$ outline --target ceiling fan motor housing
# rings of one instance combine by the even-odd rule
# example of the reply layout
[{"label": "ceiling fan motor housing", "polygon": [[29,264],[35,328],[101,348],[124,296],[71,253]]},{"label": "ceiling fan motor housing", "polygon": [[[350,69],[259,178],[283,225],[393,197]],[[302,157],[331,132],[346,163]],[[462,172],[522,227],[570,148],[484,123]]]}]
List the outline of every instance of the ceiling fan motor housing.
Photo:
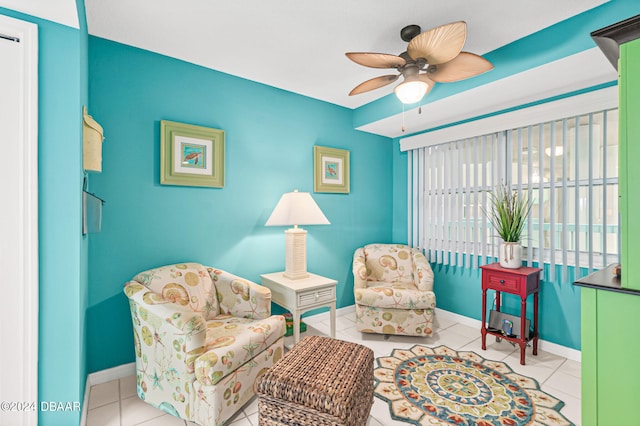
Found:
[{"label": "ceiling fan motor housing", "polygon": [[401,39],[406,42],[410,42],[413,38],[421,33],[421,27],[418,25],[409,25],[402,28],[402,29],[400,33],[401,35]]},{"label": "ceiling fan motor housing", "polygon": [[414,63],[409,63],[402,68],[401,72],[405,80],[409,80],[417,78],[418,75],[420,70],[419,66]]}]

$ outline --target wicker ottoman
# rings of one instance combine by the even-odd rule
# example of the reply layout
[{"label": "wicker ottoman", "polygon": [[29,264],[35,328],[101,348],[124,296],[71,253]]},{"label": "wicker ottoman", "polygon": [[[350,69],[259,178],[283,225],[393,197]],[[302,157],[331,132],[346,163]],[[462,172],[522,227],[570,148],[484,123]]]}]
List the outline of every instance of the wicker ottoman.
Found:
[{"label": "wicker ottoman", "polygon": [[318,336],[307,336],[296,345],[266,373],[257,381],[256,388],[258,396],[260,426],[291,425],[312,426],[362,426],[366,424],[373,401],[373,368],[374,356],[372,350],[362,345]]}]

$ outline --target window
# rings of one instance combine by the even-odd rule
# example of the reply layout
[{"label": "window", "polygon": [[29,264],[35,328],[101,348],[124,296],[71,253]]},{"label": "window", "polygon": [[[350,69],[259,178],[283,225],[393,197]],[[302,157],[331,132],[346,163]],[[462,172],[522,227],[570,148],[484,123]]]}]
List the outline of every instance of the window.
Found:
[{"label": "window", "polygon": [[499,183],[508,183],[514,188],[527,192],[534,201],[522,243],[525,248],[525,258],[529,264],[533,262],[550,264],[549,279],[554,279],[556,265],[586,267],[590,270],[617,261],[619,250],[618,215],[618,114],[616,108],[582,115],[411,150],[409,155],[410,213],[410,238],[413,245],[423,247],[431,262],[475,267],[494,260],[499,240],[484,213],[488,205],[487,192]]}]

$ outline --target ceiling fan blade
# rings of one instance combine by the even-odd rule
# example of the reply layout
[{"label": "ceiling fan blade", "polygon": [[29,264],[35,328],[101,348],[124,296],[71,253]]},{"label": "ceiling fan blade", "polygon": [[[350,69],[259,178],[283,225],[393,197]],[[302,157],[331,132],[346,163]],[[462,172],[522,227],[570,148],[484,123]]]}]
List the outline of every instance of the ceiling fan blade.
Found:
[{"label": "ceiling fan blade", "polygon": [[374,68],[394,68],[402,66],[406,64],[405,59],[395,55],[379,53],[363,52],[349,52],[344,55],[353,61],[361,65]]},{"label": "ceiling fan blade", "polygon": [[407,52],[412,59],[424,58],[429,65],[434,65],[448,62],[455,58],[461,51],[466,40],[467,30],[465,21],[459,21],[440,26],[424,32],[413,38],[408,45]]},{"label": "ceiling fan blade", "polygon": [[349,94],[349,96],[355,95],[376,89],[387,85],[395,81],[399,78],[399,75],[387,75],[383,76],[377,77],[366,81],[360,84],[353,89]]},{"label": "ceiling fan blade", "polygon": [[487,60],[481,56],[467,52],[462,52],[451,61],[437,65],[434,71],[428,73],[429,78],[437,82],[453,82],[466,79],[483,73],[493,69],[493,65]]}]

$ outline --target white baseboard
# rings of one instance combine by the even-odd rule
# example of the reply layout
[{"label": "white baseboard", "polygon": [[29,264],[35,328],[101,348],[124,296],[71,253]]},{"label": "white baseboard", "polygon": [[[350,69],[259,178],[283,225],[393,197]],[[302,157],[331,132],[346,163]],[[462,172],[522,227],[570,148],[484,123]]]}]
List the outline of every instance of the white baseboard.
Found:
[{"label": "white baseboard", "polygon": [[[581,351],[541,339],[539,339],[539,349],[560,356],[579,362],[581,362]],[[438,317],[481,330],[481,320],[478,320],[455,313],[438,308],[436,308],[436,314],[435,321],[437,325]],[[337,309],[337,316],[348,314],[355,312],[355,304]],[[329,320],[329,311],[309,316],[317,320],[324,321]]]},{"label": "white baseboard", "polygon": [[130,362],[132,363],[125,364],[104,370],[99,371],[89,374],[87,378],[88,384],[92,386],[108,382],[114,380],[127,377],[136,374],[135,362]]},{"label": "white baseboard", "polygon": [[[541,339],[539,339],[538,345],[538,349],[579,362],[581,362],[581,351]],[[437,308],[436,309],[436,317],[435,322],[437,323],[438,317],[472,327],[476,327],[479,331],[481,329],[482,321]]]},{"label": "white baseboard", "polygon": [[[337,317],[355,312],[355,305],[352,305],[336,309],[336,315]],[[323,321],[330,320],[330,311],[325,311],[327,312],[323,312],[316,314],[307,316],[319,321]]]},{"label": "white baseboard", "polygon": [[86,422],[89,400],[90,390],[92,386],[97,385],[130,376],[136,374],[135,362],[125,364],[104,370],[99,371],[89,374],[86,381],[85,392],[83,403],[83,408],[80,421],[80,426],[85,426]]},{"label": "white baseboard", "polygon": [[471,327],[477,327],[479,330],[481,327],[481,321],[468,317],[438,308],[436,308],[435,322],[437,323],[439,317],[449,321],[455,322]]}]

